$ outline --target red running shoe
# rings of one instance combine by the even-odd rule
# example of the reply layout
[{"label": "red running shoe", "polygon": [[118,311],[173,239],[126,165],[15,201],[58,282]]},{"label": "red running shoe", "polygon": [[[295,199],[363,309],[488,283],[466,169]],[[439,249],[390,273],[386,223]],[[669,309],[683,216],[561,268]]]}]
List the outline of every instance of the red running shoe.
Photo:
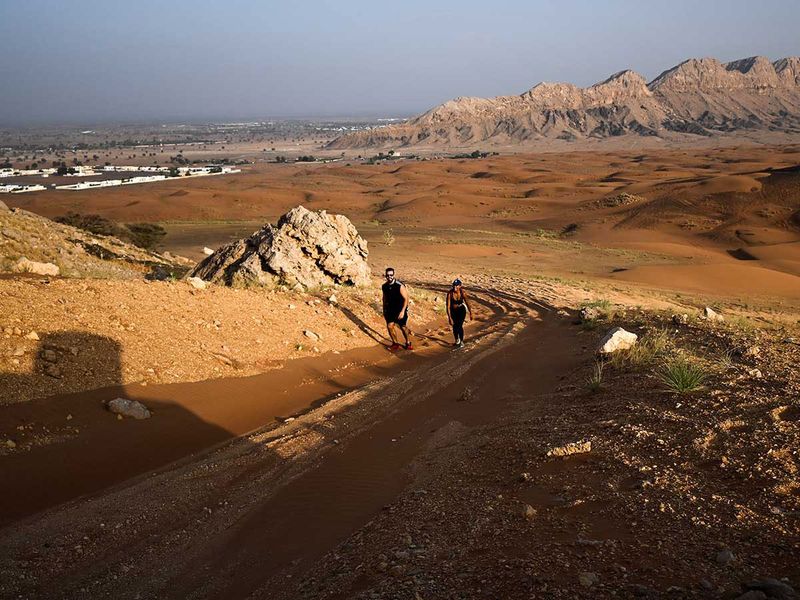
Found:
[{"label": "red running shoe", "polygon": [[410,341],[409,343],[406,343],[404,347],[405,347],[406,350],[413,350],[413,345]]},{"label": "red running shoe", "polygon": [[400,344],[396,343],[394,343],[388,347],[388,350],[393,352],[398,350],[401,348]]}]

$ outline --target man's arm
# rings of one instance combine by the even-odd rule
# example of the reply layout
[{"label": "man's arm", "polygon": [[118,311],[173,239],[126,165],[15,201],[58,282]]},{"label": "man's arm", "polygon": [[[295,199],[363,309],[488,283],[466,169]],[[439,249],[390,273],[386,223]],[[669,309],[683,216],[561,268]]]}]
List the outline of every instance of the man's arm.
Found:
[{"label": "man's arm", "polygon": [[403,316],[408,306],[409,302],[409,296],[405,285],[400,285],[400,293],[403,300],[403,305],[398,315],[398,319],[402,319]]}]

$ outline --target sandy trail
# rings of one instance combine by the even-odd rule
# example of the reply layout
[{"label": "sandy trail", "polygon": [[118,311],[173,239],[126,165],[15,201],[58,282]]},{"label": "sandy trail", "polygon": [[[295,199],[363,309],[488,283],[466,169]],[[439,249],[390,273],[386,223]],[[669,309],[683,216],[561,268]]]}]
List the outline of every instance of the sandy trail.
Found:
[{"label": "sandy trail", "polygon": [[[53,440],[0,463],[0,486],[18,493],[0,497],[0,526],[57,505],[101,490],[229,440],[313,409],[342,394],[379,378],[399,375],[441,355],[450,345],[445,321],[440,317],[436,322],[411,324],[418,328],[415,351],[387,352],[388,338],[385,331],[376,331],[352,314],[355,324],[378,343],[374,346],[289,361],[278,368],[252,377],[224,378],[182,384],[113,386],[84,392],[51,397],[0,407],[4,427],[11,431],[17,426],[35,422],[41,430],[56,432],[63,428],[65,415],[69,414],[77,432],[71,436],[56,433]],[[147,421],[117,420],[105,410],[104,403],[118,396],[142,401],[157,416]],[[476,301],[476,322],[470,327],[473,336],[496,323],[503,315],[500,307],[479,297]]]},{"label": "sandy trail", "polygon": [[47,597],[71,597],[83,587],[95,597],[217,597],[274,596],[273,583],[297,575],[369,520],[405,488],[414,458],[434,440],[440,441],[453,430],[493,422],[511,402],[553,389],[561,376],[584,357],[576,348],[573,329],[547,314],[549,309],[494,291],[475,295],[492,312],[471,337],[470,347],[460,352],[432,351],[390,375],[373,371],[380,379],[299,415],[294,421],[268,427],[134,479],[105,492],[66,504],[0,531],[0,573],[23,570],[31,576],[2,585],[0,592]]}]

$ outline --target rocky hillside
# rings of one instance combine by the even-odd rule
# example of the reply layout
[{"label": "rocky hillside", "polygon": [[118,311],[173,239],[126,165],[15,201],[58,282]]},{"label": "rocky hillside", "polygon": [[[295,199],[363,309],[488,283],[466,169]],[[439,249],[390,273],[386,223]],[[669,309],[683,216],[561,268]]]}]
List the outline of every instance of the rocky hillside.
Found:
[{"label": "rocky hillside", "polygon": [[593,86],[582,88],[566,83],[540,83],[521,95],[484,98],[461,97],[443,104],[405,123],[341,136],[328,145],[332,149],[428,145],[435,146],[466,146],[478,144],[522,144],[539,140],[558,139],[566,140],[599,139],[623,135],[650,136],[671,139],[693,136],[713,136],[740,130],[800,134],[800,57],[790,57],[771,62],[765,57],[753,57],[726,63],[711,58],[690,59],[664,72],[649,83],[640,75],[630,70],[622,71]]},{"label": "rocky hillside", "polygon": [[0,201],[0,273],[30,273],[34,275],[134,279],[145,277],[152,278],[164,278],[181,275],[188,269],[188,261],[182,258],[150,252],[110,236],[95,235],[71,226],[54,222],[44,217],[19,209],[9,209]]}]

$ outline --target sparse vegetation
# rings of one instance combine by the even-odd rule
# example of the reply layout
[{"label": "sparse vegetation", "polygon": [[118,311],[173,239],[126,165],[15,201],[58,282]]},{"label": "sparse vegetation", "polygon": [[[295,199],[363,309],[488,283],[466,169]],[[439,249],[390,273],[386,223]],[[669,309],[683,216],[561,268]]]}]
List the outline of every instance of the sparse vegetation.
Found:
[{"label": "sparse vegetation", "polygon": [[669,391],[679,394],[686,394],[703,389],[707,374],[705,369],[698,363],[683,355],[679,355],[665,363],[658,373],[659,378]]},{"label": "sparse vegetation", "polygon": [[56,222],[72,226],[89,232],[95,235],[108,236],[113,236],[145,249],[153,250],[166,234],[166,230],[160,225],[151,223],[133,223],[122,226],[106,218],[96,214],[82,215],[76,212],[70,212],[65,215],[54,219]]},{"label": "sparse vegetation", "polygon": [[392,230],[388,229],[383,232],[383,240],[386,245],[389,246],[393,245],[395,242],[395,237]]},{"label": "sparse vegetation", "polygon": [[603,387],[603,375],[605,366],[604,362],[598,360],[594,362],[592,374],[587,378],[587,386],[589,391],[593,394],[599,393]]},{"label": "sparse vegetation", "polygon": [[611,360],[612,364],[618,368],[643,368],[651,366],[666,357],[670,348],[670,339],[667,330],[663,329],[659,329],[642,336],[638,343],[629,349],[614,354]]}]

